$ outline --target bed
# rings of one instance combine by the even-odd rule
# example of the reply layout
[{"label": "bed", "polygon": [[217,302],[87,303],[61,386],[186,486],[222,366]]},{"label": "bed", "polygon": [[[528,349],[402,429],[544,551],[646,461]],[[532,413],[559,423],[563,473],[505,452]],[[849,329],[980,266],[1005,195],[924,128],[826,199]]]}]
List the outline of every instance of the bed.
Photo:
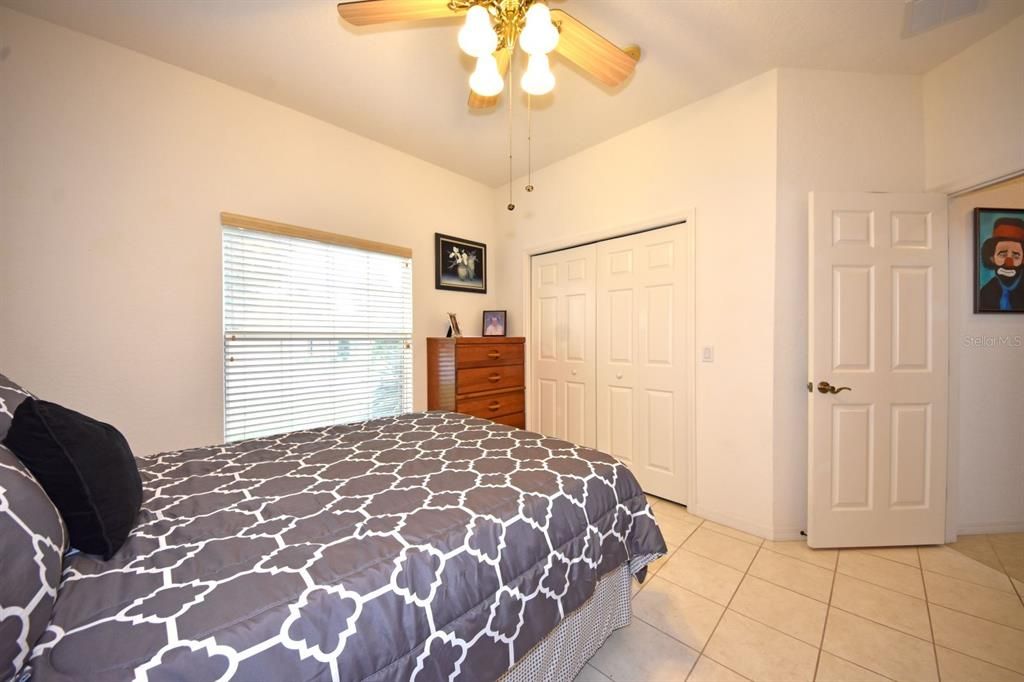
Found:
[{"label": "bed", "polygon": [[31,644],[19,680],[229,679],[248,680],[570,680],[612,630],[628,623],[630,580],[644,578],[645,565],[667,551],[651,510],[634,477],[612,457],[577,445],[458,413],[426,412],[138,458],[145,499],[138,523],[124,547],[109,561],[74,552],[63,558],[59,587],[43,633]]}]

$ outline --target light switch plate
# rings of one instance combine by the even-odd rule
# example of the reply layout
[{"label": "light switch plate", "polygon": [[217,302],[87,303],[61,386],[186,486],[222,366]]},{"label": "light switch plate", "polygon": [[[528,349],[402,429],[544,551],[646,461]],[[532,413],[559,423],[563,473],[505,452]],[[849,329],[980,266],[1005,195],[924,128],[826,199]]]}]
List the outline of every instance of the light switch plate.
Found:
[{"label": "light switch plate", "polygon": [[709,363],[714,362],[714,350],[713,346],[706,346],[702,348],[702,362]]}]

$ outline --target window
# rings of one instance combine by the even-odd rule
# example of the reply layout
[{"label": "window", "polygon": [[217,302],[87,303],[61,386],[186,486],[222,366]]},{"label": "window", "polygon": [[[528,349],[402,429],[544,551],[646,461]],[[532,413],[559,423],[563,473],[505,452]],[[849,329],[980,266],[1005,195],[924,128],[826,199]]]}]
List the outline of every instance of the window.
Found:
[{"label": "window", "polygon": [[[398,414],[412,410],[412,321],[411,254],[406,250],[223,213],[223,296],[225,371],[225,436],[228,441]],[[280,234],[274,227],[285,228],[293,234]],[[370,245],[366,249],[344,244]],[[320,236],[335,243],[307,237]]]}]

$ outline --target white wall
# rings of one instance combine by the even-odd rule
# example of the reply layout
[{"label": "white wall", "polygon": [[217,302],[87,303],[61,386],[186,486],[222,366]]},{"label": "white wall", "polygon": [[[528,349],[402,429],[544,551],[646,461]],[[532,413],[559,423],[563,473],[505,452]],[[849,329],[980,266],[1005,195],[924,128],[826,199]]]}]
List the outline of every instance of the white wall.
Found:
[{"label": "white wall", "polygon": [[923,88],[926,138],[926,185],[931,191],[958,191],[1009,175],[1024,168],[1024,15],[926,74]]},{"label": "white wall", "polygon": [[415,407],[425,408],[425,337],[446,331],[445,311],[458,312],[466,333],[479,333],[481,309],[496,306],[498,281],[492,268],[489,296],[434,291],[432,234],[437,230],[495,244],[492,189],[356,135],[195,74],[75,32],[0,7],[0,42],[8,51],[0,73],[0,370],[40,395],[112,423],[124,431],[137,454],[222,441],[222,349],[219,211],[229,211],[408,246],[414,250]]},{"label": "white wall", "polygon": [[514,332],[522,331],[523,301],[529,294],[529,281],[523,279],[524,252],[539,245],[584,241],[588,236],[659,224],[687,210],[696,210],[696,314],[697,346],[714,345],[715,363],[696,365],[697,497],[689,501],[696,512],[763,535],[771,532],[771,483],[773,314],[776,124],[776,76],[773,71],[643,125],[533,174],[536,191],[527,196],[521,189],[523,181],[516,181],[518,210],[506,212],[507,187],[496,191],[496,211],[503,217],[501,282]]},{"label": "white wall", "polygon": [[[774,523],[778,537],[797,537],[806,526],[807,413],[807,376],[808,191],[853,191],[918,192],[924,188],[924,146],[920,77],[809,70],[781,69],[778,78],[778,223],[776,233],[776,272],[774,384]],[[829,377],[812,377],[816,382]]]},{"label": "white wall", "polygon": [[1024,176],[952,199],[949,210],[950,240],[950,302],[951,480],[954,496],[953,507],[959,533],[1024,532],[1024,420],[1020,411],[1024,404],[1024,316],[1004,314],[977,314],[973,313],[974,247],[973,209],[977,207],[1010,208],[1024,209]]}]

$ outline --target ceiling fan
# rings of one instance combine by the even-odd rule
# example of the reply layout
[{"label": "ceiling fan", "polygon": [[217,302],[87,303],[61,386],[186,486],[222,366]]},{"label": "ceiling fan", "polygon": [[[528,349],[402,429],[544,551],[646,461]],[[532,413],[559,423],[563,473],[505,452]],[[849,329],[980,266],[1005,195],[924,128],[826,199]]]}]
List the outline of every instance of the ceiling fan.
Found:
[{"label": "ceiling fan", "polygon": [[554,89],[554,77],[550,70],[547,55],[553,51],[608,86],[618,86],[630,76],[640,56],[640,48],[635,46],[620,48],[570,15],[561,10],[549,10],[542,0],[359,0],[338,3],[339,15],[347,22],[359,26],[405,21],[415,21],[448,18],[465,15],[467,20],[459,33],[459,46],[478,61],[470,81],[469,108],[484,109],[494,107],[504,87],[504,78],[508,74],[513,54],[517,46],[531,57],[520,85],[529,95],[542,95]]}]

